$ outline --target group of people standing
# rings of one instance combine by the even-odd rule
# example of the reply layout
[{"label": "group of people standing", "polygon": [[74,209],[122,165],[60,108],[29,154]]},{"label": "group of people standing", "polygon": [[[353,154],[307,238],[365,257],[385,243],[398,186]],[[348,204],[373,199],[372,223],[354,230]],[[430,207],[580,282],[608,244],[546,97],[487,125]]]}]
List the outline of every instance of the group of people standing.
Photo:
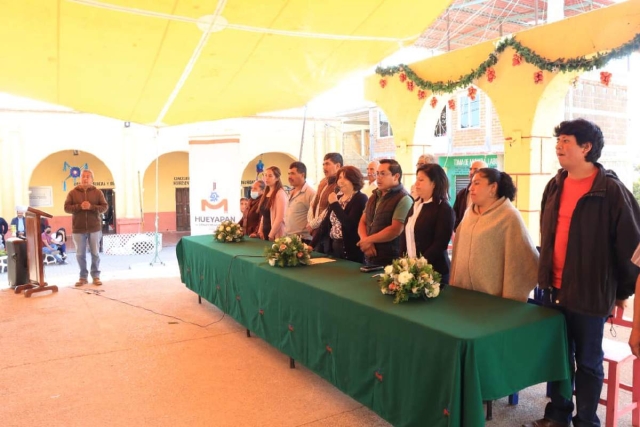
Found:
[{"label": "group of people standing", "polygon": [[[600,426],[596,412],[604,378],[602,343],[605,322],[615,306],[624,307],[628,298],[640,289],[640,206],[614,173],[598,163],[604,144],[602,132],[595,123],[582,119],[561,122],[555,129],[556,152],[561,168],[545,188],[541,201],[540,248],[535,246],[519,212],[512,203],[517,190],[510,176],[479,161],[470,164],[470,185],[458,193],[453,208],[448,201],[449,184],[445,171],[425,156],[417,163],[416,180],[410,195],[401,184],[402,169],[396,160],[386,159],[370,163],[367,168],[368,183],[356,167],[344,166],[341,154],[331,152],[324,157],[323,168],[325,177],[314,191],[306,182],[306,166],[300,162],[291,163],[288,178],[293,189],[287,196],[280,181],[281,173],[277,167],[266,168],[264,181],[255,181],[242,221],[246,234],[270,240],[289,234],[298,234],[319,252],[369,265],[386,265],[403,254],[413,257],[423,255],[442,276],[442,283],[525,302],[536,284],[543,290],[544,304],[560,311],[565,316],[577,405],[560,395],[560,383],[550,383],[550,397],[544,418],[524,425],[534,427]],[[630,342],[633,353],[640,357],[640,306],[639,302]],[[450,262],[447,249],[453,238],[453,254]]]}]

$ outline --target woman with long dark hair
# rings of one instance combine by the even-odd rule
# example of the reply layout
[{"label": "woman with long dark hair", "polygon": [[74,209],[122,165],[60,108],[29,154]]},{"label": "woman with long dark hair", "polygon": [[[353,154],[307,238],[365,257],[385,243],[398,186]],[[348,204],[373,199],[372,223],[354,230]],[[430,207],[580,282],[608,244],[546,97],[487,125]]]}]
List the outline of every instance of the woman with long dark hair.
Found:
[{"label": "woman with long dark hair", "polygon": [[441,284],[449,284],[450,263],[447,250],[452,233],[455,220],[455,216],[452,208],[448,201],[449,182],[445,172],[440,165],[432,163],[428,163],[419,167],[416,174],[415,192],[416,198],[413,206],[410,210],[405,223],[405,228],[401,237],[401,253],[405,253],[411,257],[424,256],[437,272],[441,274]]},{"label": "woman with long dark hair", "polygon": [[525,302],[530,292],[537,285],[538,263],[538,253],[527,230],[519,212],[511,203],[516,193],[516,188],[509,174],[491,168],[481,168],[473,177],[469,191],[471,203],[457,229],[454,241],[451,280],[451,285]]},{"label": "woman with long dark hair", "polygon": [[280,169],[274,165],[266,169],[264,173],[264,180],[266,184],[266,189],[260,200],[258,209],[261,216],[260,224],[258,230],[258,237],[265,240],[274,240],[285,235],[285,224],[284,220],[287,203],[287,197],[280,179],[281,175]]}]

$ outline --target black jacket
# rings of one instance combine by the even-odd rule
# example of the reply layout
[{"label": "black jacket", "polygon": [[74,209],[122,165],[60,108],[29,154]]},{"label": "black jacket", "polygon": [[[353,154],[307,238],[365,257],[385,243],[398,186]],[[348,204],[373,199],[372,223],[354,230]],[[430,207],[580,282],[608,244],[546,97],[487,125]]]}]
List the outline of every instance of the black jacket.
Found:
[{"label": "black jacket", "polygon": [[[441,283],[445,284],[449,284],[450,261],[447,249],[452,234],[455,215],[452,208],[446,200],[440,200],[427,204],[423,204],[414,227],[414,236],[416,248],[416,254],[424,256],[437,272],[442,275]],[[406,253],[407,249],[406,238],[406,231],[403,231],[400,242],[402,254]],[[407,223],[409,218],[414,215],[415,203],[407,217]]]},{"label": "black jacket", "polygon": [[[614,172],[606,170],[597,162],[598,172],[590,191],[578,200],[571,219],[565,263],[562,276],[562,286],[554,303],[581,314],[606,317],[611,313],[616,299],[626,299],[634,293],[635,282],[640,270],[630,260],[640,240],[640,207],[630,192],[619,180]],[[568,173],[562,169],[547,185],[543,194],[541,216],[541,248],[539,268],[539,284],[544,290],[553,284],[553,254],[558,213],[563,185]]]},{"label": "black jacket", "polygon": [[330,204],[326,215],[319,228],[320,232],[315,235],[311,245],[314,246],[319,242],[321,236],[328,236],[331,228],[330,215],[333,211],[341,224],[343,237],[344,248],[344,252],[341,256],[341,258],[361,263],[363,262],[364,255],[357,245],[360,239],[358,232],[358,225],[365,207],[368,199],[366,195],[358,191],[352,197],[350,201],[346,204],[343,210],[338,201]]},{"label": "black jacket", "polygon": [[453,209],[455,216],[454,230],[456,230],[458,226],[462,220],[466,210],[467,206],[467,202],[469,187],[465,187],[457,193],[455,203],[454,201]]}]

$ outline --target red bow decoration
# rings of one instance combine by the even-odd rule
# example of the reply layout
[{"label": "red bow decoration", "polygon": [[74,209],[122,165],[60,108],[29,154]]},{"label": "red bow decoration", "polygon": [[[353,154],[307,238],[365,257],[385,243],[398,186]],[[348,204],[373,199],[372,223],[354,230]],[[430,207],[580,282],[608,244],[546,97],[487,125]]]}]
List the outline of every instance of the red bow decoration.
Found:
[{"label": "red bow decoration", "polygon": [[491,67],[487,69],[487,78],[489,83],[491,83],[496,77],[495,69]]},{"label": "red bow decoration", "polygon": [[407,76],[406,73],[402,72],[399,74],[399,78],[400,82],[405,82],[407,80]]},{"label": "red bow decoration", "polygon": [[431,98],[430,103],[431,107],[434,108],[435,108],[438,102],[437,98],[435,96]]},{"label": "red bow decoration", "polygon": [[610,81],[612,76],[612,73],[604,71],[600,73],[600,79],[601,83],[605,85],[605,86],[609,86]]},{"label": "red bow decoration", "polygon": [[385,88],[387,84],[387,80],[383,78],[384,79],[380,79],[379,83],[381,87],[382,88],[384,89]]},{"label": "red bow decoration", "polygon": [[406,86],[409,91],[413,91],[415,87],[415,83],[412,81],[410,80],[406,82]]},{"label": "red bow decoration", "polygon": [[423,90],[419,90],[417,94],[419,100],[424,100],[426,97],[426,92]]},{"label": "red bow decoration", "polygon": [[516,53],[513,55],[512,62],[512,66],[517,66],[521,64],[522,62],[522,56]]},{"label": "red bow decoration", "polygon": [[468,96],[471,100],[475,100],[476,96],[477,90],[475,87],[471,86],[468,89]]},{"label": "red bow decoration", "polygon": [[448,107],[449,105],[450,110],[455,111],[456,107],[456,101],[454,99],[450,99],[448,102]]},{"label": "red bow decoration", "polygon": [[538,71],[534,73],[534,80],[535,84],[538,84],[543,82],[543,73],[542,71]]}]

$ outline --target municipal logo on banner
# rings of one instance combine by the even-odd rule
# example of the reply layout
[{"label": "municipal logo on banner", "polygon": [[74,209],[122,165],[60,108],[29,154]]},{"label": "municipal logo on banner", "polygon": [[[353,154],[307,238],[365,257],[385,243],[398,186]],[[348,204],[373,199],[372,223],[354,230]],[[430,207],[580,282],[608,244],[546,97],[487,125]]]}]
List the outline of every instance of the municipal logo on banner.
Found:
[{"label": "municipal logo on banner", "polygon": [[190,174],[191,235],[211,234],[224,221],[239,222],[241,218],[239,206],[240,193],[241,189],[238,184],[241,174],[241,165],[229,161],[228,159],[239,159],[238,140],[222,139],[215,138],[207,141],[190,141],[190,154],[189,158]]}]

